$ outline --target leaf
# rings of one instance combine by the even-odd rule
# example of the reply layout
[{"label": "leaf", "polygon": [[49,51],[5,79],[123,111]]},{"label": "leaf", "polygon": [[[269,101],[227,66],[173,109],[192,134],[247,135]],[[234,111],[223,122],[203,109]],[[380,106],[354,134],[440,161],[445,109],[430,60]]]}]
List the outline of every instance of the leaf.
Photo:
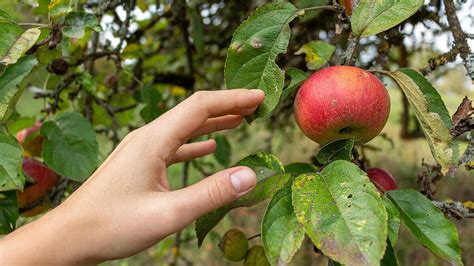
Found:
[{"label": "leaf", "polygon": [[192,27],[191,36],[193,40],[194,45],[196,48],[197,52],[199,55],[203,55],[205,51],[205,45],[204,36],[205,36],[201,17],[196,9],[197,8],[193,8],[189,7],[188,9],[189,15],[190,13]]},{"label": "leaf", "polygon": [[39,6],[38,0],[20,0],[20,2],[26,5],[28,5],[34,8]]},{"label": "leaf", "polygon": [[423,5],[424,0],[384,0],[380,1],[370,0],[360,0],[353,12],[351,26],[352,24],[352,29],[356,36],[365,37],[379,33],[389,29],[397,25],[411,16],[419,10]]},{"label": "leaf", "polygon": [[88,13],[80,12],[71,12],[66,15],[62,30],[64,36],[72,38],[82,38],[85,33],[85,29],[89,28],[90,29],[98,32],[102,31],[102,27],[100,26],[96,16],[92,14]]},{"label": "leaf", "polygon": [[311,164],[305,163],[301,163],[297,162],[295,163],[291,163],[285,166],[285,173],[290,173],[294,176],[296,176],[307,173],[312,173],[317,171],[318,169],[317,167]]},{"label": "leaf", "polygon": [[16,191],[13,190],[0,193],[0,235],[9,233],[15,229],[16,225],[16,221],[19,215],[19,210],[18,203],[16,195]]},{"label": "leaf", "polygon": [[53,19],[57,19],[60,17],[64,16],[68,13],[72,11],[74,9],[72,8],[77,2],[77,0],[51,0],[48,7],[49,9],[49,14]]},{"label": "leaf", "polygon": [[141,95],[142,101],[146,104],[140,112],[140,115],[147,124],[152,121],[164,113],[165,110],[159,106],[159,103],[162,102],[162,94],[158,90],[151,86],[152,85],[146,84],[141,90]]},{"label": "leaf", "polygon": [[0,20],[0,34],[3,38],[0,38],[0,63],[7,65],[16,63],[20,57],[21,57],[35,44],[41,33],[40,28],[30,28],[25,31],[19,26],[13,22],[4,20]]},{"label": "leaf", "polygon": [[235,165],[238,166],[246,166],[251,168],[257,175],[257,183],[254,189],[236,201],[230,204],[213,211],[206,215],[196,220],[196,236],[198,240],[198,246],[201,246],[205,237],[219,222],[227,213],[233,209],[240,207],[249,207],[258,203],[270,197],[285,185],[290,179],[292,175],[284,174],[284,168],[280,161],[275,156],[260,151],[259,153],[245,157]]},{"label": "leaf", "polygon": [[0,10],[0,22],[7,21],[15,23],[15,19],[7,12],[1,9]]},{"label": "leaf", "polygon": [[298,222],[294,213],[292,202],[292,195],[291,186],[286,186],[280,190],[274,195],[267,208],[263,218],[261,231],[262,237],[262,241],[266,255],[272,265],[288,264],[301,245],[305,235],[304,229]]},{"label": "leaf", "polygon": [[97,165],[98,161],[98,145],[95,132],[91,124],[77,112],[66,112],[60,114],[53,120],[45,122],[40,129],[41,134],[45,137],[43,144],[43,152],[42,154],[46,164],[54,171],[70,179],[81,182],[85,180],[90,175]]},{"label": "leaf", "polygon": [[25,178],[22,172],[22,155],[23,151],[21,146],[15,138],[9,134],[3,126],[1,126],[0,133],[0,191],[4,191],[16,189],[22,190],[25,182]]},{"label": "leaf", "polygon": [[295,68],[288,68],[286,71],[286,75],[290,76],[291,80],[287,87],[284,89],[281,97],[279,101],[281,105],[281,103],[304,82],[309,76],[307,73],[299,69]]},{"label": "leaf", "polygon": [[7,67],[4,73],[0,77],[0,121],[5,122],[14,110],[17,101],[22,91],[19,87],[20,83],[28,76],[37,63],[37,61],[33,54],[20,59],[16,64]]},{"label": "leaf", "polygon": [[352,160],[352,149],[354,145],[354,139],[343,139],[341,140],[337,140],[329,143],[325,145],[321,148],[316,156],[317,161],[322,164],[327,164],[337,160],[344,160],[348,161]]},{"label": "leaf", "polygon": [[217,147],[213,154],[217,161],[224,167],[228,167],[230,164],[231,153],[232,151],[230,142],[229,142],[225,136],[221,135],[218,135],[214,138],[217,144]]},{"label": "leaf", "polygon": [[388,217],[388,237],[393,247],[395,247],[397,243],[400,225],[400,214],[398,210],[395,206],[388,198],[384,196],[382,199],[386,209]]},{"label": "leaf", "polygon": [[420,242],[424,246],[430,250],[434,254],[451,264],[456,265],[463,265],[461,258],[461,252],[456,227],[445,217],[443,213],[424,196],[418,192],[413,190],[394,190],[384,193],[392,202],[400,212],[402,221]]},{"label": "leaf", "polygon": [[387,230],[387,214],[383,203],[377,190],[370,182],[365,172],[352,163],[345,161],[335,161],[323,169],[320,173],[304,174],[297,177],[293,184],[293,204],[298,221],[304,226],[306,233],[319,250],[330,258],[343,264],[356,265],[378,265],[384,254],[386,246]]},{"label": "leaf", "polygon": [[457,165],[457,161],[459,157],[459,149],[458,144],[453,138],[450,133],[450,129],[452,125],[449,114],[439,94],[432,86],[422,75],[415,71],[410,69],[400,69],[401,70],[389,74],[398,84],[407,98],[422,128],[430,146],[433,156],[437,162],[441,165],[443,174],[447,173],[451,167]]},{"label": "leaf", "polygon": [[263,102],[252,116],[247,118],[250,121],[260,117],[266,118],[276,108],[279,101],[284,83],[284,72],[278,66],[275,61],[278,54],[286,52],[290,36],[290,31],[289,24],[298,14],[297,10],[291,3],[275,3],[271,4],[267,4],[255,10],[249,18],[241,24],[235,32],[232,41],[228,50],[224,73],[226,85],[228,89],[242,88],[255,89],[260,89],[264,91],[266,96]]},{"label": "leaf", "polygon": [[311,42],[304,44],[294,55],[306,54],[305,60],[307,64],[308,69],[316,70],[322,67],[327,64],[330,59],[336,48],[332,45],[326,42],[322,41],[311,41]]},{"label": "leaf", "polygon": [[389,241],[391,240],[387,240],[387,245],[385,253],[383,258],[381,262],[381,265],[386,266],[396,266],[398,265],[398,261],[393,247],[396,246]]}]

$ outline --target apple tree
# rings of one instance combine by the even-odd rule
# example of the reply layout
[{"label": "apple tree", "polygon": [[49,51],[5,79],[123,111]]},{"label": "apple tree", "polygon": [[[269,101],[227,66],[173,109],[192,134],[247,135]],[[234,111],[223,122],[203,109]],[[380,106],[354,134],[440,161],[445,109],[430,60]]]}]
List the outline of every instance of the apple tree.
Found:
[{"label": "apple tree", "polygon": [[[463,66],[474,83],[474,57],[468,41],[473,35],[463,31],[458,13],[469,3],[450,0],[384,0],[380,1],[364,0],[231,1],[71,0],[9,0],[0,4],[0,164],[0,234],[10,233],[27,217],[40,215],[59,204],[85,181],[127,133],[155,119],[197,90],[246,88],[264,90],[265,100],[254,113],[246,118],[247,124],[239,133],[245,138],[248,128],[263,124],[270,133],[268,148],[232,162],[232,141],[225,135],[213,135],[218,145],[213,163],[198,160],[183,163],[181,185],[187,186],[190,170],[205,175],[222,167],[245,164],[257,173],[257,186],[243,197],[198,219],[195,224],[195,235],[199,247],[213,229],[229,212],[266,202],[266,211],[262,216],[259,234],[261,245],[250,246],[245,232],[230,228],[219,245],[224,257],[232,261],[244,261],[244,265],[287,265],[300,249],[305,238],[309,238],[316,251],[328,257],[330,265],[398,265],[396,247],[401,223],[434,255],[451,265],[463,265],[458,233],[451,219],[474,218],[474,204],[435,198],[436,181],[452,177],[458,168],[474,169],[474,111],[470,98],[459,99],[458,111],[450,115],[441,95],[431,83],[432,75],[452,61]],[[426,164],[419,174],[420,190],[404,189],[390,173],[371,164],[364,152],[368,142],[382,131],[390,111],[390,99],[384,84],[391,84],[402,92],[401,138],[422,138],[431,151],[435,164]],[[287,122],[294,116],[303,133],[321,145],[308,160],[284,165],[272,152],[272,132],[297,126]],[[436,36],[451,32],[453,41],[450,50],[422,62],[425,67],[409,68],[407,55],[417,53],[419,46],[407,44],[405,40],[417,34],[405,29],[423,24],[425,29]],[[176,237],[170,263],[174,265],[180,258],[179,247],[183,237],[179,231]]]}]

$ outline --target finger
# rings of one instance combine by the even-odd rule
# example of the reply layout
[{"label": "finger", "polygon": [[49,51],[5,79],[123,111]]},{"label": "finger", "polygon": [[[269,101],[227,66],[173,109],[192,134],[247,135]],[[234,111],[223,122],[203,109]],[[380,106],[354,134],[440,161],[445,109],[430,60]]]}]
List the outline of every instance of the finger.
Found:
[{"label": "finger", "polygon": [[191,160],[200,157],[213,153],[216,148],[216,144],[215,140],[211,139],[205,141],[186,144],[182,145],[177,151],[173,157],[168,161],[167,166],[172,164]]},{"label": "finger", "polygon": [[255,108],[263,101],[264,95],[263,91],[259,90],[236,89],[234,90],[208,91],[199,91],[179,104],[174,108],[164,114],[159,118],[149,124],[154,139],[160,140],[166,145],[160,145],[164,156],[168,156],[176,151],[197,129],[201,127],[208,118],[230,114],[239,113],[244,109],[251,109]]},{"label": "finger", "polygon": [[242,116],[238,115],[229,115],[225,116],[213,118],[210,118],[197,130],[191,135],[191,138],[195,138],[201,136],[217,131],[218,131],[235,128],[236,127],[242,122]]},{"label": "finger", "polygon": [[183,216],[181,227],[183,227],[205,214],[209,212],[232,202],[244,195],[254,188],[256,183],[256,174],[250,168],[241,166],[231,168],[217,173],[191,186],[171,192],[171,198],[180,199],[174,201],[175,207]]}]

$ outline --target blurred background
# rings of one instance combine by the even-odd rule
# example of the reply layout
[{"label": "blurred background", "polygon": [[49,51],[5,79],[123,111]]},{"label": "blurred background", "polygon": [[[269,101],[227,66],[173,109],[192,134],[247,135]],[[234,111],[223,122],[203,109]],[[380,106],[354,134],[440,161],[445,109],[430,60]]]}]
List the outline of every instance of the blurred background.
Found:
[{"label": "blurred background", "polygon": [[[130,131],[152,120],[198,89],[224,89],[223,69],[228,45],[236,28],[254,9],[268,1],[154,1],[150,0],[120,1],[78,0],[77,9],[94,14],[103,30],[99,32],[88,29],[81,38],[64,37],[52,48],[40,47],[36,54],[42,66],[35,71],[16,107],[15,117],[9,123],[9,130],[13,133],[30,126],[50,113],[51,100],[41,96],[44,91],[52,91],[69,79],[74,79],[62,92],[58,106],[60,110],[80,110],[92,123],[96,131],[100,147],[100,161],[104,160],[121,138]],[[466,63],[457,53],[445,63],[431,67],[430,61],[453,50],[453,37],[448,26],[442,0],[425,1],[425,6],[412,17],[400,25],[380,34],[361,40],[355,64],[361,68],[393,70],[404,66],[423,71],[441,95],[452,115],[464,96],[473,96],[474,86],[466,71]],[[229,162],[223,162],[220,154],[199,159],[189,164],[189,183],[197,182],[208,174],[223,169],[225,164],[232,164],[250,154],[264,150],[274,153],[285,164],[293,162],[310,162],[320,147],[305,137],[297,127],[292,114],[293,94],[269,120],[242,125],[239,129],[219,134],[221,141],[229,144]],[[390,118],[381,135],[362,147],[364,157],[372,167],[385,168],[396,178],[400,188],[421,189],[416,177],[423,169],[422,162],[434,164],[429,147],[404,97],[394,83],[383,79],[390,94],[392,106]],[[164,265],[173,264],[178,253],[177,265],[238,265],[224,259],[217,246],[222,235],[231,228],[239,228],[249,236],[259,233],[261,218],[266,206],[265,202],[253,207],[234,210],[208,235],[202,247],[198,250],[193,224],[181,233],[178,249],[174,235],[138,255],[122,260],[103,263],[103,265]],[[335,45],[337,50],[327,65],[337,65],[348,48],[349,24],[344,15],[328,11],[311,12],[291,23],[292,35],[287,53],[278,57],[280,68],[297,67],[307,72],[304,56],[293,54],[304,44],[313,40],[322,40]],[[435,198],[439,200],[474,201],[474,175],[460,168],[453,178],[444,178],[438,182]],[[442,261],[430,254],[402,226],[400,240],[396,252],[401,265],[445,265]],[[41,24],[48,23],[47,7],[50,0],[39,0],[36,7],[26,5],[20,1],[0,1],[0,7],[20,22]],[[474,221],[452,219],[459,231],[465,265],[474,265]],[[457,14],[464,31],[468,33],[467,42],[474,50],[474,0],[456,1]],[[306,239],[303,246],[296,256],[291,265],[327,265],[327,258],[314,252],[310,241]],[[177,164],[169,168],[170,182],[175,189],[183,187],[183,164]],[[291,2],[300,7],[330,4],[328,0],[300,0]],[[61,61],[67,62],[66,73],[59,74],[55,69]],[[106,101],[107,106],[90,98],[91,93]],[[19,226],[37,217],[19,219]],[[461,142],[461,152],[466,148],[467,142]],[[258,236],[250,243],[261,244]],[[51,33],[45,27],[43,38]]]}]

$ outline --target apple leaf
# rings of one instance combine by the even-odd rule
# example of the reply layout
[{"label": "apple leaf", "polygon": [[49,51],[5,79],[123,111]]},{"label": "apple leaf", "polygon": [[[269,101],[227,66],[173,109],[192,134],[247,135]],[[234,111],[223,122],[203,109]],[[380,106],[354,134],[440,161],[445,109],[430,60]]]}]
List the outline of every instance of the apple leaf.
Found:
[{"label": "apple leaf", "polygon": [[149,84],[142,86],[141,93],[142,102],[146,104],[140,111],[140,115],[145,122],[148,123],[152,121],[165,112],[164,108],[160,107],[159,104],[162,100],[162,96],[161,92]]},{"label": "apple leaf", "polygon": [[297,162],[295,163],[291,163],[285,166],[285,173],[289,173],[293,175],[294,176],[296,176],[307,173],[312,173],[317,171],[318,169],[319,168],[314,165],[306,163],[301,163]]},{"label": "apple leaf", "polygon": [[279,68],[275,61],[278,54],[286,52],[290,37],[290,30],[289,23],[300,14],[297,8],[289,3],[281,2],[279,3],[270,3],[258,8],[251,14],[249,18],[242,23],[235,32],[228,50],[224,73],[226,85],[228,89],[242,88],[255,89],[260,89],[264,91],[266,95],[264,100],[255,113],[248,117],[249,121],[262,117],[263,118],[268,117],[277,106],[281,95],[284,83],[284,71]]},{"label": "apple leaf", "polygon": [[218,135],[213,139],[215,139],[217,146],[217,147],[213,154],[217,161],[224,167],[228,167],[230,164],[231,155],[232,151],[230,142],[227,139],[224,135]]},{"label": "apple leaf", "polygon": [[408,99],[409,103],[422,127],[431,149],[433,156],[437,162],[441,165],[443,174],[447,174],[451,167],[457,166],[457,161],[459,157],[459,148],[457,142],[450,133],[450,129],[452,125],[451,119],[442,99],[438,92],[433,87],[422,75],[415,71],[410,69],[401,69],[389,74],[398,84]]},{"label": "apple leaf", "polygon": [[381,265],[386,266],[396,266],[398,265],[398,261],[395,253],[394,248],[395,245],[390,242],[390,240],[387,240],[387,245],[384,256],[381,262]]},{"label": "apple leaf", "polygon": [[460,253],[461,251],[458,238],[458,234],[455,226],[445,217],[443,213],[424,196],[415,190],[392,190],[384,194],[389,198],[399,211],[401,215],[401,219],[406,226],[420,242],[424,246],[430,250],[434,254],[453,265],[463,265]]},{"label": "apple leaf", "polygon": [[332,45],[326,42],[322,41],[311,41],[311,42],[304,44],[294,55],[306,54],[305,60],[307,64],[308,69],[316,70],[322,67],[327,64],[330,59],[336,48]]},{"label": "apple leaf", "polygon": [[304,229],[298,222],[294,213],[292,202],[292,195],[291,186],[286,186],[280,190],[274,195],[267,208],[262,221],[262,228],[261,230],[263,246],[267,257],[271,265],[275,265],[288,264],[301,245],[305,235]]},{"label": "apple leaf", "polygon": [[25,178],[22,172],[22,155],[23,151],[21,146],[16,139],[7,132],[6,128],[0,125],[0,191],[4,191],[16,189],[23,189]]},{"label": "apple leaf", "polygon": [[257,183],[254,189],[236,201],[228,205],[224,206],[205,215],[196,220],[196,236],[198,240],[198,246],[201,246],[203,241],[206,236],[219,222],[229,211],[239,207],[249,207],[258,203],[272,196],[280,189],[291,180],[291,175],[287,174],[284,174],[284,168],[280,161],[275,156],[260,151],[259,153],[245,157],[235,165],[238,166],[246,166],[251,168],[257,175]]},{"label": "apple leaf", "polygon": [[352,29],[356,36],[365,37],[371,36],[389,29],[397,25],[411,16],[419,10],[423,6],[424,0],[396,0],[384,1],[364,0],[360,0],[354,10],[351,21]]},{"label": "apple leaf", "polygon": [[203,55],[205,51],[205,42],[204,37],[205,35],[201,16],[200,15],[196,8],[189,7],[188,9],[188,13],[190,16],[192,27],[191,36],[198,55]]},{"label": "apple leaf", "polygon": [[77,0],[51,0],[48,7],[49,9],[49,14],[53,20],[56,20],[64,16],[73,10],[73,6],[77,5]]},{"label": "apple leaf", "polygon": [[398,210],[395,206],[386,196],[382,197],[388,217],[388,237],[393,247],[395,247],[397,243],[400,225],[400,214]]},{"label": "apple leaf", "polygon": [[287,75],[291,78],[290,82],[286,88],[284,89],[279,101],[279,105],[280,104],[293,92],[297,89],[299,88],[299,87],[309,76],[307,73],[299,69],[295,68],[288,68],[286,71],[286,75]]},{"label": "apple leaf", "polygon": [[20,57],[22,57],[36,42],[39,37],[41,32],[39,28],[32,28],[24,30],[18,25],[14,22],[3,18],[0,21],[0,34],[3,38],[0,38],[0,63],[7,65],[16,63]]},{"label": "apple leaf", "polygon": [[95,132],[91,124],[77,112],[67,112],[59,114],[54,120],[44,122],[39,132],[45,137],[43,143],[43,150],[42,154],[46,164],[54,171],[72,180],[82,182],[91,174],[98,164],[98,145]]},{"label": "apple leaf", "polygon": [[19,210],[17,198],[15,189],[10,191],[0,192],[0,235],[9,233],[15,229],[16,225],[16,221],[19,215]]},{"label": "apple leaf", "polygon": [[97,32],[103,31],[101,26],[100,26],[96,16],[92,14],[83,12],[71,12],[66,15],[64,23],[62,28],[62,32],[66,37],[75,38],[82,38],[85,33],[85,29],[89,28]]},{"label": "apple leaf", "polygon": [[292,194],[295,213],[299,222],[304,226],[306,233],[319,250],[330,258],[343,264],[356,265],[379,265],[386,249],[387,229],[387,214],[379,193],[363,171],[350,162],[339,160],[330,164],[319,173],[305,174],[298,176],[293,183]]},{"label": "apple leaf", "polygon": [[37,61],[33,54],[20,59],[16,64],[11,65],[6,68],[4,72],[0,77],[0,121],[5,122],[14,110],[16,103],[22,92],[19,85],[30,73],[35,66],[37,65]]},{"label": "apple leaf", "polygon": [[20,2],[26,5],[28,5],[34,8],[39,6],[38,0],[20,0]]},{"label": "apple leaf", "polygon": [[352,160],[352,149],[354,145],[354,139],[343,139],[341,140],[337,140],[329,143],[325,145],[321,148],[316,156],[317,161],[322,164],[325,165],[337,160],[344,160],[348,161]]}]

